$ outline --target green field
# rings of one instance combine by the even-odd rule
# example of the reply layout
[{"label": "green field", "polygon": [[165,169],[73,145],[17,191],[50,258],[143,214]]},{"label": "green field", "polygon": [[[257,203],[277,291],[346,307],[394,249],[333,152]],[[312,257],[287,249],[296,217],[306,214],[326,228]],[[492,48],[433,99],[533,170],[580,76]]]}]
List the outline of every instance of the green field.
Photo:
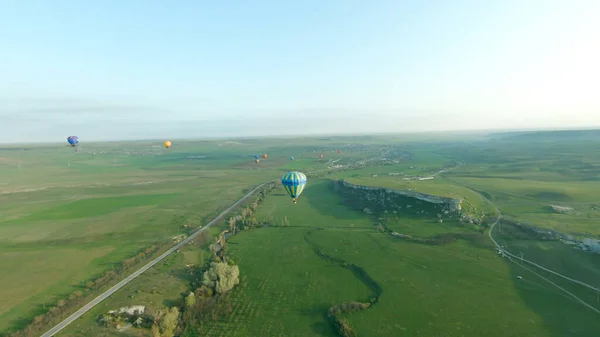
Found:
[{"label": "green field", "polygon": [[[379,300],[368,309],[344,316],[360,336],[591,336],[600,329],[599,315],[579,304],[562,291],[519,265],[499,256],[487,235],[488,222],[481,226],[401,213],[368,215],[333,190],[333,180],[344,179],[354,184],[407,190],[462,199],[463,213],[494,218],[497,207],[506,219],[581,237],[600,238],[600,230],[596,223],[600,215],[600,161],[595,159],[600,143],[585,132],[566,139],[562,134],[507,135],[482,137],[387,136],[225,141],[180,141],[167,151],[151,142],[85,145],[78,153],[63,147],[0,148],[0,167],[5,173],[0,181],[0,268],[5,276],[0,283],[0,330],[17,330],[33,317],[103,272],[159,241],[168,246],[173,236],[191,231],[182,225],[200,226],[259,183],[280,177],[286,170],[301,170],[309,175],[309,184],[295,206],[281,187],[268,195],[256,214],[258,221],[268,221],[272,226],[243,231],[229,239],[228,254],[239,264],[242,283],[230,293],[234,309],[230,317],[203,324],[198,333],[204,336],[336,336],[327,316],[328,307],[350,301],[368,302],[379,295]],[[146,305],[151,312],[174,304],[191,286],[193,279],[185,265],[203,265],[211,255],[206,248],[190,245],[165,260],[61,332],[58,336],[150,336],[150,331],[132,328],[119,332],[99,326],[94,320],[100,313],[126,305]],[[595,286],[600,273],[600,255],[581,252],[559,242],[521,235],[507,224],[495,235],[511,250],[556,271]],[[427,239],[445,235],[459,238],[452,243],[429,245],[395,237],[375,226],[382,220],[390,231]],[[545,272],[541,274],[599,309],[596,294]],[[375,161],[357,168],[352,165],[365,159],[388,155],[391,148],[411,155],[392,164]],[[554,213],[549,205],[573,207],[569,214]],[[449,166],[450,170],[425,181],[401,179],[430,176]],[[268,159],[255,164],[253,155],[267,153]],[[366,272],[367,278],[348,268],[352,264]],[[310,172],[332,172],[318,179]],[[344,170],[331,169],[332,165],[345,165]]]},{"label": "green field", "polygon": [[[289,219],[290,227],[264,228],[242,233],[230,240],[230,254],[238,263],[247,279],[233,295],[235,300],[234,313],[230,319],[206,327],[202,332],[210,336],[280,335],[291,336],[319,335],[334,336],[333,331],[323,317],[329,306],[350,300],[367,301],[372,292],[355,276],[339,265],[319,258],[312,250],[316,248],[322,249],[326,254],[361,267],[381,286],[383,292],[379,303],[362,312],[348,315],[348,319],[356,328],[358,335],[371,336],[482,336],[510,336],[515,335],[538,336],[587,336],[600,326],[594,313],[581,308],[517,266],[508,264],[493,251],[490,243],[480,246],[463,241],[441,246],[430,246],[405,242],[375,231],[372,219],[340,205],[340,200],[327,186],[327,181],[313,181],[297,205],[291,205],[286,195],[271,194],[259,213],[261,218]],[[444,232],[435,222],[406,219],[405,228],[413,228],[421,235]],[[526,276],[525,282],[514,279],[517,274]],[[426,234],[420,227],[429,227]]]},{"label": "green field", "polygon": [[[284,142],[276,140],[251,140],[238,141],[178,141],[168,150],[161,147],[159,142],[138,142],[82,144],[77,152],[64,145],[37,145],[0,147],[0,234],[0,269],[4,275],[0,280],[0,332],[20,329],[34,316],[43,313],[60,299],[77,290],[86,290],[84,284],[156,242],[170,243],[172,237],[202,225],[253,187],[263,182],[280,176],[287,170],[322,170],[333,158],[338,159],[335,142],[326,146],[330,154],[320,161],[318,155],[324,146],[315,140],[302,141],[289,139]],[[269,158],[256,164],[253,155],[267,153]],[[361,158],[366,154],[348,152],[352,157]],[[297,158],[294,162],[289,159],[292,154]]]}]

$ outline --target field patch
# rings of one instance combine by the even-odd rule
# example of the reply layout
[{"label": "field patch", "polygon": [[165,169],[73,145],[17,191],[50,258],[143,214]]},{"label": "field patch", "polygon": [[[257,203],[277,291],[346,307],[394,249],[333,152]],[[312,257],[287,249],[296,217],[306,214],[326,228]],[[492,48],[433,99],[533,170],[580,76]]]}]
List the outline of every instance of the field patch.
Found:
[{"label": "field patch", "polygon": [[373,228],[374,220],[365,217],[364,213],[350,209],[343,204],[343,199],[338,195],[333,192],[333,182],[325,179],[309,179],[307,186],[298,199],[298,203],[294,204],[285,190],[281,187],[275,190],[265,200],[256,214],[256,217],[261,220],[267,220],[276,225],[281,223],[287,218],[290,227],[300,226],[305,227],[350,227]]},{"label": "field patch", "polygon": [[87,249],[59,248],[48,250],[33,249],[29,250],[16,250],[0,251],[0,270],[2,270],[2,287],[0,287],[0,331],[8,327],[8,323],[26,315],[32,306],[38,307],[38,311],[44,303],[56,300],[56,295],[71,292],[73,286],[77,286],[91,274],[98,272],[104,268],[93,260],[104,258],[116,248],[104,246]]},{"label": "field patch", "polygon": [[382,234],[349,232],[343,234],[330,231],[319,231],[314,233],[314,241],[333,256],[363,266],[366,272],[378,282],[383,290],[380,302],[367,310],[346,317],[354,325],[359,335],[396,336],[432,336],[448,334],[466,336],[590,336],[600,325],[594,313],[558,293],[533,276],[527,276],[528,283],[520,283],[515,276],[524,274],[523,270],[516,270],[491,250],[477,248],[464,241],[436,247],[410,243],[398,243]]},{"label": "field patch", "polygon": [[130,196],[121,196],[98,198],[89,198],[68,203],[54,208],[29,215],[16,221],[21,223],[44,220],[49,220],[70,219],[95,217],[118,211],[124,208],[131,207],[136,207],[148,205],[154,205],[168,200],[179,195],[176,193],[170,193],[166,194],[154,194]]},{"label": "field patch", "polygon": [[349,270],[323,260],[317,256],[310,244],[305,241],[306,229],[292,228],[265,228],[248,231],[234,237],[229,244],[230,256],[239,264],[242,277],[240,288],[232,293],[233,313],[229,320],[208,325],[202,332],[205,336],[270,336],[274,335],[297,336],[333,336],[333,331],[324,318],[330,306],[353,300],[367,301],[372,294],[369,288]]}]

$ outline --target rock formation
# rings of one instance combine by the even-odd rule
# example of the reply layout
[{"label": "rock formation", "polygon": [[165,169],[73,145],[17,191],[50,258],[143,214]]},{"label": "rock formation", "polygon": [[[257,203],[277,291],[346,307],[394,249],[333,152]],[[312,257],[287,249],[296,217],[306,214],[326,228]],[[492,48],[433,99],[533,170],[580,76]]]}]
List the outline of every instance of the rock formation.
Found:
[{"label": "rock formation", "polygon": [[[436,196],[417,192],[359,185],[353,184],[343,180],[338,180],[334,186],[335,190],[350,200],[361,203],[355,206],[366,213],[387,212],[396,212],[401,210],[423,215],[428,214],[430,215],[443,214],[447,215],[460,213],[462,199],[458,199]],[[419,206],[414,209],[413,206]]]}]

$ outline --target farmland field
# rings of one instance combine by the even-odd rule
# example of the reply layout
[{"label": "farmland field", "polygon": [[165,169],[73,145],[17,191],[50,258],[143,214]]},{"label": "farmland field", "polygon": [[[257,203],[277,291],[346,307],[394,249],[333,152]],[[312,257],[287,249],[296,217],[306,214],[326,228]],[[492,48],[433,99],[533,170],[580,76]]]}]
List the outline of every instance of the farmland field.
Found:
[{"label": "farmland field", "polygon": [[[352,301],[374,304],[362,311],[342,315],[359,336],[591,336],[600,329],[600,316],[556,287],[561,286],[598,310],[597,294],[557,277],[499,256],[486,232],[500,210],[503,218],[493,235],[511,250],[556,271],[595,286],[600,274],[600,255],[577,250],[558,241],[520,232],[514,221],[580,238],[600,239],[600,213],[600,162],[594,154],[600,144],[589,132],[576,133],[569,138],[551,133],[455,138],[373,136],[368,138],[249,140],[242,142],[185,142],[167,151],[142,142],[117,145],[93,144],[77,153],[42,146],[31,150],[0,149],[7,181],[1,182],[0,265],[2,273],[0,297],[9,299],[0,306],[0,330],[19,329],[26,319],[43,311],[42,307],[83,286],[86,281],[157,242],[168,244],[174,235],[190,232],[183,224],[199,226],[259,183],[280,177],[284,171],[297,169],[309,174],[309,184],[295,205],[280,186],[266,197],[254,216],[268,226],[244,230],[228,239],[227,253],[240,268],[240,284],[231,291],[232,314],[185,331],[187,336],[336,336],[327,314],[329,307]],[[204,265],[212,255],[206,246],[188,245],[140,277],[62,331],[58,336],[151,336],[149,329],[132,328],[118,332],[95,323],[97,315],[127,305],[146,305],[150,313],[180,303],[181,296],[190,290],[195,277],[185,265]],[[332,188],[338,178],[362,186],[391,188],[462,199],[463,213],[486,219],[481,225],[450,219],[440,223],[436,217],[415,216],[406,212],[369,214]],[[442,244],[427,244],[395,237],[390,231],[428,240],[442,236],[458,238]],[[269,153],[268,159],[255,164],[253,154]],[[574,208],[566,213],[557,213],[550,205]],[[411,154],[388,161],[395,150]],[[434,175],[435,179],[419,181],[412,178]],[[369,158],[379,158],[366,164],[354,165]],[[344,165],[344,170],[331,169],[332,165]],[[326,158],[317,159],[322,150]]]}]

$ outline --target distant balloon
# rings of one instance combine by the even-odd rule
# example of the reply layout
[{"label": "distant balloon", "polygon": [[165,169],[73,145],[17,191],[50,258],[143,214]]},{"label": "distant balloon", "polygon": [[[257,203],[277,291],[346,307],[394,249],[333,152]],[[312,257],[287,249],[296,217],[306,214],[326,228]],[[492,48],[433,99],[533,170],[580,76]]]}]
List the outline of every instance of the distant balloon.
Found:
[{"label": "distant balloon", "polygon": [[267,154],[263,154],[263,159],[267,159],[268,155],[267,157]]},{"label": "distant balloon", "polygon": [[338,155],[341,154],[341,151],[339,150],[337,150]]},{"label": "distant balloon", "polygon": [[292,198],[295,205],[297,203],[297,199],[304,189],[306,185],[307,181],[305,174],[297,171],[293,171],[285,174],[282,178],[281,182],[285,189]]},{"label": "distant balloon", "polygon": [[167,140],[168,141],[166,141],[163,143],[165,148],[170,148],[172,143],[171,142]]},{"label": "distant balloon", "polygon": [[290,157],[291,162],[292,161],[296,159],[292,156],[293,157]]},{"label": "distant balloon", "polygon": [[79,137],[77,136],[69,136],[67,139],[68,143],[73,147],[75,147],[79,142]]},{"label": "distant balloon", "polygon": [[255,159],[259,159],[259,157],[257,153],[254,157]]},{"label": "distant balloon", "polygon": [[259,159],[255,159],[255,162],[258,163],[261,161]]},{"label": "distant balloon", "polygon": [[323,157],[323,154],[320,154],[319,158],[322,159],[323,159],[324,155]]}]

